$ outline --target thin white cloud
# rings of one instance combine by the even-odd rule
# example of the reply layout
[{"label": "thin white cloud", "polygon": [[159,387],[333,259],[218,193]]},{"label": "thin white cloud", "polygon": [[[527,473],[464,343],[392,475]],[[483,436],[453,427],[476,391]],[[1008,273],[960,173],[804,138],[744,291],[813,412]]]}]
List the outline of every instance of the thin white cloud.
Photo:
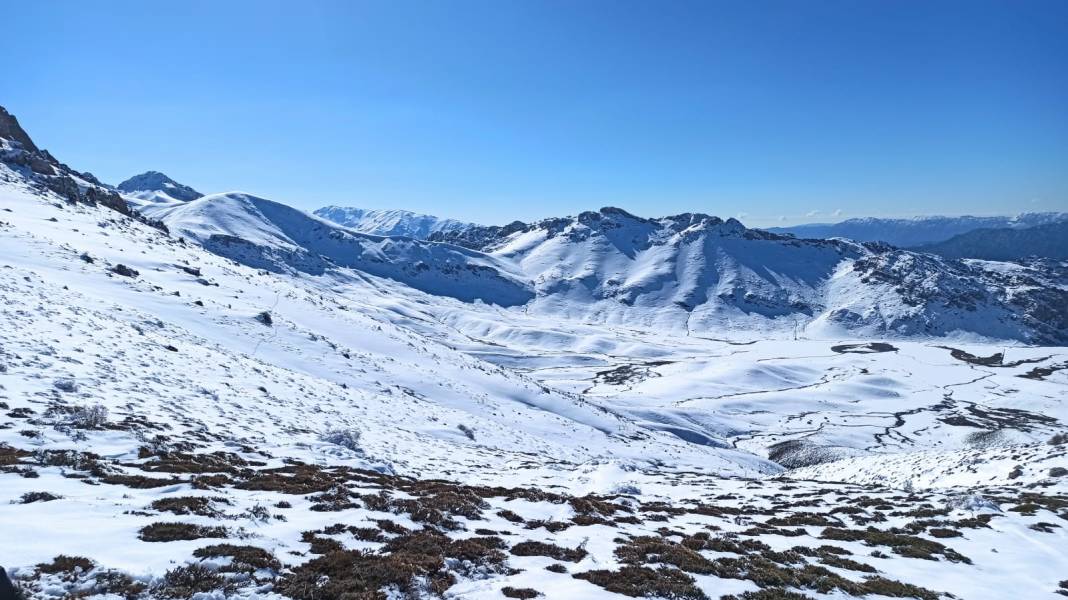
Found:
[{"label": "thin white cloud", "polygon": [[805,214],[806,217],[814,217],[820,214],[821,210],[812,210]]}]

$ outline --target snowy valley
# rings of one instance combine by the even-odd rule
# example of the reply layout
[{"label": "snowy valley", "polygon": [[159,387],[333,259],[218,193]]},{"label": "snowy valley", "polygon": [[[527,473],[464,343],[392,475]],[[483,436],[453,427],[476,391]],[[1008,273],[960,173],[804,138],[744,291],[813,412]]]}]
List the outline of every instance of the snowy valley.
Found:
[{"label": "snowy valley", "polygon": [[383,598],[723,598],[757,600],[817,598],[1047,598],[1068,592],[1068,263],[1042,257],[1013,262],[945,258],[873,242],[795,238],[696,213],[646,219],[612,207],[528,224],[486,227],[393,211],[367,215],[341,209],[311,213],[241,192],[203,194],[152,171],[113,188],[39,150],[13,118],[0,109],[0,564],[27,598]]}]

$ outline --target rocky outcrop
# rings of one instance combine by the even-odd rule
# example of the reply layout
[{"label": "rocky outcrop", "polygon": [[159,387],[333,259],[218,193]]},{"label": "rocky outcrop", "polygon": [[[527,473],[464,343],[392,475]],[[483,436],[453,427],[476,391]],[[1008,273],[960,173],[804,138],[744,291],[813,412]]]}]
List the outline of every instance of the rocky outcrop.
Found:
[{"label": "rocky outcrop", "polygon": [[21,172],[36,186],[53,192],[70,202],[104,206],[123,214],[140,220],[144,219],[131,211],[120,195],[90,174],[78,172],[59,161],[46,150],[38,148],[13,115],[0,106],[0,161]]},{"label": "rocky outcrop", "polygon": [[28,135],[22,128],[14,115],[10,114],[5,108],[0,107],[0,138],[4,138],[16,142],[25,150],[29,152],[38,152],[39,150]]}]

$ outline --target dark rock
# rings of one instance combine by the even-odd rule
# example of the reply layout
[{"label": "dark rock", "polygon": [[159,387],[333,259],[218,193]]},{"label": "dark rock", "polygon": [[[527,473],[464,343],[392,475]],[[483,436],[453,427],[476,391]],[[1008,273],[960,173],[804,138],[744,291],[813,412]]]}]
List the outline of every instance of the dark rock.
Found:
[{"label": "dark rock", "polygon": [[8,139],[19,143],[24,150],[31,152],[38,152],[38,149],[26,132],[22,129],[15,116],[11,114],[4,108],[0,106],[0,137]]},{"label": "dark rock", "polygon": [[126,277],[130,277],[135,278],[139,276],[139,272],[123,264],[120,263],[113,266],[110,271],[118,275]]}]

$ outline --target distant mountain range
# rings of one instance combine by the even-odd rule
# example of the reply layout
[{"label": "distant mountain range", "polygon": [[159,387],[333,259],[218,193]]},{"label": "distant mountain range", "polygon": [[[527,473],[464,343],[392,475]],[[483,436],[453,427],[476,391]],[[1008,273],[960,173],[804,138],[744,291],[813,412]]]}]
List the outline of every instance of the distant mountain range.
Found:
[{"label": "distant mountain range", "polygon": [[1025,213],[1014,216],[977,217],[973,216],[929,216],[906,219],[864,218],[849,219],[838,223],[820,223],[768,228],[771,232],[794,235],[801,238],[811,238],[826,239],[838,237],[863,242],[884,242],[900,247],[914,247],[946,241],[955,236],[979,229],[1021,229],[1051,223],[1068,221],[1068,213],[1058,212]]},{"label": "distant mountain range", "polygon": [[1068,259],[1068,221],[1060,221],[1027,228],[977,229],[954,237],[939,243],[916,247],[916,251],[933,253],[949,258],[971,258],[1001,261],[1013,261],[1036,257],[1040,257],[1063,260]]},{"label": "distant mountain range", "polygon": [[[88,174],[76,172],[35,147],[10,115],[0,126],[5,133],[2,158],[35,185],[55,191],[73,202],[101,204],[158,226],[239,263],[281,274],[356,279],[368,276],[388,279],[431,295],[506,307],[523,306],[525,313],[587,322],[618,323],[690,332],[802,329],[824,336],[945,336],[961,332],[1034,343],[1062,343],[1068,339],[1068,275],[1064,266],[1042,259],[1007,268],[968,263],[873,242],[806,239],[745,227],[740,221],[693,213],[645,219],[612,206],[571,216],[503,226],[478,226],[399,211],[365,211],[332,207],[317,212],[354,225],[346,226],[273,201],[238,192],[204,196],[156,171],[123,181],[124,198]],[[929,251],[950,255],[997,256],[995,247],[1012,247],[1017,257],[1024,246],[1010,239],[979,249],[992,234],[981,233]],[[947,228],[949,222],[976,224],[973,218],[938,218],[898,222],[894,227]],[[1004,219],[1013,227],[1060,220],[1058,215],[1046,214]],[[873,219],[852,222],[867,224],[870,233],[887,222]],[[1052,241],[1060,230],[1037,230]],[[366,231],[398,233],[402,236],[374,236]]]},{"label": "distant mountain range", "polygon": [[431,234],[455,231],[474,226],[474,224],[396,209],[375,210],[350,207],[328,206],[313,211],[317,216],[363,233],[387,236],[403,236],[418,239],[427,239]]},{"label": "distant mountain range", "polygon": [[[1029,251],[1014,241],[1013,251],[984,248],[983,239],[990,236],[990,231],[1002,229],[1014,231],[1049,224],[1068,223],[1068,212],[1043,212],[991,217],[959,216],[929,216],[906,219],[856,218],[836,223],[818,223],[768,228],[768,232],[806,239],[846,238],[859,242],[883,242],[902,248],[909,248],[955,258],[985,258],[1003,260],[1033,256],[1062,257],[1056,238],[1042,244],[1025,236],[1002,235],[991,244],[1009,244],[1009,239],[1036,243]],[[355,207],[327,206],[314,210],[315,215],[352,230],[371,235],[412,238],[418,240],[447,241],[471,248],[482,247],[485,237],[510,233],[528,226],[518,221],[502,226],[486,226],[399,209],[366,209]],[[200,199],[203,194],[157,171],[149,171],[130,178],[116,186],[135,207]],[[980,230],[984,232],[944,246],[938,245],[957,236]],[[1049,228],[1050,235],[1055,236],[1056,228]]]},{"label": "distant mountain range", "polygon": [[996,338],[1025,338],[1042,329],[1040,337],[1068,335],[1068,291],[1059,287],[1065,280],[1065,268],[1044,264],[1008,269],[990,269],[879,244],[837,240],[800,239],[746,227],[736,220],[691,213],[652,219],[638,217],[614,207],[573,216],[504,226],[478,227],[431,236],[431,240],[457,244],[514,264],[533,284],[536,294],[527,311],[585,320],[703,331],[782,328],[800,322],[808,331],[831,335],[885,334],[934,336],[966,331]]}]

